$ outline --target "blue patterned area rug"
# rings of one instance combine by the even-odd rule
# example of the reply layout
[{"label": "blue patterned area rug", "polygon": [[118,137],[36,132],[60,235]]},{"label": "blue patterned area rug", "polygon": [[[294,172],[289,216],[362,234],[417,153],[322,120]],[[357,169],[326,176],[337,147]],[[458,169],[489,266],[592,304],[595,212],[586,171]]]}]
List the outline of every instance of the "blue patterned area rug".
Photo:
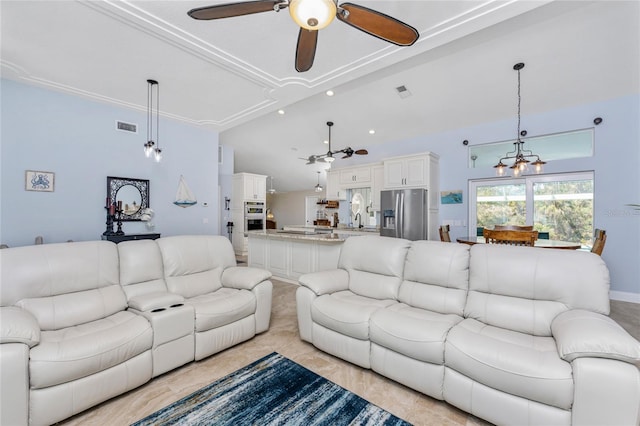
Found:
[{"label": "blue patterned area rug", "polygon": [[410,425],[404,421],[292,361],[275,352],[197,391],[135,423],[134,426],[151,425],[301,425]]}]

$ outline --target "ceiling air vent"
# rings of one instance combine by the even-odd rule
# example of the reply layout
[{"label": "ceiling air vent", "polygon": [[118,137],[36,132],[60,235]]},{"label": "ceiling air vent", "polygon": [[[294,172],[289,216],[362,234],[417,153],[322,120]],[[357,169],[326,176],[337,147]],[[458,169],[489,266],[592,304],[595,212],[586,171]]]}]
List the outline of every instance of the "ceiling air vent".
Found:
[{"label": "ceiling air vent", "polygon": [[137,124],[128,123],[120,121],[116,121],[116,128],[117,130],[129,132],[133,133],[137,133]]},{"label": "ceiling air vent", "polygon": [[407,88],[406,86],[402,85],[395,88],[400,98],[404,99],[411,96],[412,94]]}]

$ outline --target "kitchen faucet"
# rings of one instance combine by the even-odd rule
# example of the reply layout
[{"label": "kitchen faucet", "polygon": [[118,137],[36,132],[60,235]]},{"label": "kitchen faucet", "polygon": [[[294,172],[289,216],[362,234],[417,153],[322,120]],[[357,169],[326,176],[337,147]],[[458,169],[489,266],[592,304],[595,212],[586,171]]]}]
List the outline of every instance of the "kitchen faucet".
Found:
[{"label": "kitchen faucet", "polygon": [[354,220],[358,219],[358,228],[362,228],[364,226],[361,223],[361,213],[359,212],[355,214]]}]

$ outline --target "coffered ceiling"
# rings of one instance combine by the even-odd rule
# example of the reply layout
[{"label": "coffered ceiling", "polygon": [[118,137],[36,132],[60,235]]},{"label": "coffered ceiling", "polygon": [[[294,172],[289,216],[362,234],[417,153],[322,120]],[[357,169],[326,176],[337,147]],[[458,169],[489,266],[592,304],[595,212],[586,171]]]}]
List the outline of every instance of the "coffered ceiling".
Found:
[{"label": "coffered ceiling", "polygon": [[[162,88],[161,115],[220,132],[220,143],[234,147],[236,170],[274,176],[277,190],[311,189],[316,184],[316,170],[297,158],[326,151],[327,121],[334,121],[333,149],[351,145],[354,149],[513,116],[513,63],[527,61],[527,71],[536,78],[527,101],[531,113],[638,92],[638,78],[629,78],[629,66],[638,68],[638,2],[462,1],[355,1],[408,23],[420,31],[419,42],[407,48],[391,45],[335,20],[320,33],[313,69],[304,73],[295,72],[294,61],[298,29],[286,10],[211,21],[195,21],[185,14],[189,9],[225,2],[201,1],[1,1],[0,6],[2,40],[0,58],[4,77],[142,111],[146,110],[146,78],[158,79]],[[399,98],[396,88],[405,85],[413,95],[406,99]],[[323,92],[332,88],[336,95],[328,98]]]}]

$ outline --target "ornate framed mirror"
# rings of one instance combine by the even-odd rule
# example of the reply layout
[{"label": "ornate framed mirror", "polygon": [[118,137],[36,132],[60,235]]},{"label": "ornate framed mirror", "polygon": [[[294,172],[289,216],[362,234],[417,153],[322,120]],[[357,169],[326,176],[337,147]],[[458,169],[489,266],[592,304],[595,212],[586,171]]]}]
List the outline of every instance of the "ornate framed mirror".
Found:
[{"label": "ornate framed mirror", "polygon": [[141,221],[141,218],[143,210],[150,207],[149,198],[149,180],[107,176],[107,196],[113,204],[121,201],[123,210],[122,221]]}]

